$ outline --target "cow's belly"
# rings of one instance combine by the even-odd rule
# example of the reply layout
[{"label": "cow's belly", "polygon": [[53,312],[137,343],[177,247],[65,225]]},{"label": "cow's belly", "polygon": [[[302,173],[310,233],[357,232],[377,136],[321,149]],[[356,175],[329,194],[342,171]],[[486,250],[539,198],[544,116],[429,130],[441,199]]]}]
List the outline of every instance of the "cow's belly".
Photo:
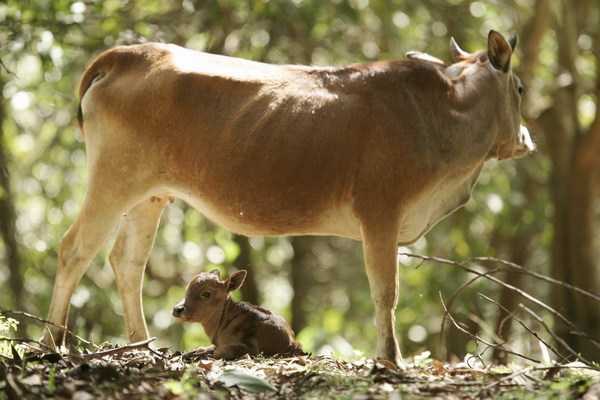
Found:
[{"label": "cow's belly", "polygon": [[[269,219],[264,218],[265,212],[255,213],[250,210],[231,211],[231,209],[221,208],[197,195],[186,195],[179,193],[171,193],[183,199],[209,219],[233,232],[248,236],[287,236],[310,235],[334,235],[358,240],[362,240],[361,225],[354,213],[350,202],[321,209],[296,209],[291,206],[283,206],[278,209],[269,209]],[[479,175],[480,167],[470,173],[439,182],[412,202],[401,214],[400,228],[397,242],[401,245],[412,244],[431,229],[436,223],[466,203],[469,199],[474,185]]]},{"label": "cow's belly", "polygon": [[[306,212],[299,218],[286,218],[284,214],[288,214],[294,210],[272,210],[273,214],[281,214],[283,218],[273,218],[268,221],[253,218],[252,212],[246,212],[232,213],[213,206],[203,198],[196,196],[183,195],[179,193],[171,193],[181,198],[209,219],[232,232],[248,236],[288,236],[311,235],[329,235],[345,237],[357,240],[361,239],[360,225],[353,212],[350,204],[313,212]],[[293,219],[297,222],[289,223]]]}]

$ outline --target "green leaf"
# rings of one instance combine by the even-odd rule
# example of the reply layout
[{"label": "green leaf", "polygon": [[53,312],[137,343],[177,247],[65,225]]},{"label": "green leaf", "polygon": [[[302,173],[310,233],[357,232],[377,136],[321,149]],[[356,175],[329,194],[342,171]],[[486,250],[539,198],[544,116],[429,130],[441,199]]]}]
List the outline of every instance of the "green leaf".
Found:
[{"label": "green leaf", "polygon": [[277,390],[274,386],[263,380],[245,372],[237,369],[226,369],[218,380],[226,385],[227,387],[236,386],[249,392],[260,393],[270,391],[276,392]]}]

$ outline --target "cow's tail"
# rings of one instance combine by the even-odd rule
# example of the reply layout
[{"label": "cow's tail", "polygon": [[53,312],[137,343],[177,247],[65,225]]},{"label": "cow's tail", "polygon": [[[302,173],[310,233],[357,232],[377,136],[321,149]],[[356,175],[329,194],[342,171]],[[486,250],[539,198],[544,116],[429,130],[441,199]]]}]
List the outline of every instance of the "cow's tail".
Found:
[{"label": "cow's tail", "polygon": [[84,117],[81,103],[84,96],[91,86],[98,81],[106,76],[114,67],[116,57],[118,56],[113,49],[103,53],[90,64],[82,76],[79,87],[79,102],[77,114],[77,120],[78,126],[83,135],[85,136],[84,129]]}]

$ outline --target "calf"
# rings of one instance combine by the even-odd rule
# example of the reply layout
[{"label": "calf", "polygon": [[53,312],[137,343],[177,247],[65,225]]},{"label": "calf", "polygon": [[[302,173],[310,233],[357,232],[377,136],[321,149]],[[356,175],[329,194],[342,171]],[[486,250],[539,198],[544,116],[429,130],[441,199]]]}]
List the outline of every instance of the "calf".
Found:
[{"label": "calf", "polygon": [[240,288],[246,276],[246,270],[238,271],[225,280],[220,279],[219,269],[215,269],[210,272],[205,272],[193,277],[187,288],[184,299],[173,308],[173,316],[178,320],[184,322],[197,322],[202,325],[213,346],[211,349],[215,358],[234,359],[246,354],[255,355],[262,353],[266,356],[285,353],[296,353],[301,351],[301,346],[295,339],[293,331],[284,318],[270,311],[246,302],[237,302],[230,297],[231,292]]},{"label": "calf", "polygon": [[78,122],[85,137],[88,160],[88,187],[80,214],[61,242],[53,296],[43,340],[49,344],[62,342],[71,296],[91,260],[121,221],[109,259],[114,271],[130,340],[139,341],[149,337],[142,308],[141,291],[144,270],[162,211],[174,196],[180,197],[225,228],[244,235],[335,235],[361,240],[377,325],[377,356],[403,365],[395,333],[394,313],[398,293],[397,246],[410,244],[467,201],[485,160],[517,158],[534,149],[527,130],[520,126],[520,98],[523,88],[511,70],[511,56],[516,43],[491,30],[486,51],[468,54],[451,43],[456,62],[450,66],[430,56],[412,52],[405,61],[359,63],[341,67],[279,66],[187,50],[174,45],[150,44],[117,47],[100,54],[83,74],[79,92],[81,99]]}]

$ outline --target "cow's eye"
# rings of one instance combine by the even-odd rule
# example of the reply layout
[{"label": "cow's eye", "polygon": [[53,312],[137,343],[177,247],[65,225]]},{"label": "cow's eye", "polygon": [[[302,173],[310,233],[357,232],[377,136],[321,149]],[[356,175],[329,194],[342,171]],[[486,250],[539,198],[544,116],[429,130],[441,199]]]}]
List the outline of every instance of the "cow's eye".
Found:
[{"label": "cow's eye", "polygon": [[519,95],[522,96],[524,95],[525,91],[524,87],[520,85],[519,85],[517,90],[518,90]]},{"label": "cow's eye", "polygon": [[205,292],[201,294],[202,297],[209,298],[211,295],[211,293],[209,292]]}]

